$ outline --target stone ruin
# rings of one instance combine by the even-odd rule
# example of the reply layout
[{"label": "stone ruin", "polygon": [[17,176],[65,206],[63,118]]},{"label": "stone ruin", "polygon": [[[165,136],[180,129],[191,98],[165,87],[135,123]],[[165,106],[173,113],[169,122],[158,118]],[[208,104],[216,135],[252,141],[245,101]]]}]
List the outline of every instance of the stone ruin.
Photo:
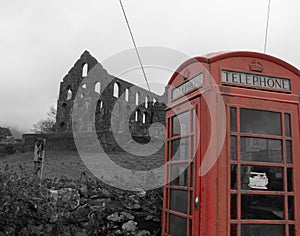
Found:
[{"label": "stone ruin", "polygon": [[[162,96],[155,94],[133,84],[111,75],[106,71],[88,51],[85,51],[64,78],[60,85],[59,98],[57,104],[57,118],[54,128],[56,132],[63,132],[75,130],[83,132],[100,131],[107,131],[111,130],[111,120],[116,120],[117,128],[117,132],[121,133],[124,132],[125,122],[129,121],[130,132],[134,135],[146,135],[150,124],[156,122],[165,123],[165,113],[166,93]],[[87,77],[89,72],[95,67],[98,67],[95,76]],[[80,114],[73,114],[74,121],[72,126],[72,112],[76,112],[80,106]],[[94,121],[88,118],[92,115],[94,116]],[[114,108],[116,112],[112,112]]]},{"label": "stone ruin", "polygon": [[[60,84],[59,97],[57,103],[57,111],[56,122],[53,128],[54,134],[27,134],[23,135],[23,141],[25,149],[31,149],[30,146],[33,145],[34,139],[38,136],[46,139],[46,149],[61,150],[76,149],[73,139],[73,132],[79,132],[83,134],[87,143],[89,142],[90,133],[96,132],[102,144],[115,148],[117,144],[114,139],[112,132],[112,121],[114,125],[114,131],[120,135],[129,129],[129,132],[134,139],[139,142],[144,143],[150,138],[149,131],[151,124],[158,122],[164,125],[165,121],[165,112],[167,96],[166,89],[162,96],[156,94],[109,74],[103,67],[88,51],[84,52],[65,76]],[[163,130],[155,130],[159,133],[154,133],[151,129],[151,136],[163,137]]]}]

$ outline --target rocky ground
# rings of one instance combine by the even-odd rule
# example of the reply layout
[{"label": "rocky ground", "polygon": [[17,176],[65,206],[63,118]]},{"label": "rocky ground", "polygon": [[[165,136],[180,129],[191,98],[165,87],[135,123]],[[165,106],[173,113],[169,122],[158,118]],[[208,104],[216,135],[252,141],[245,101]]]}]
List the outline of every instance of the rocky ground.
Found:
[{"label": "rocky ground", "polygon": [[134,192],[117,189],[106,185],[98,179],[91,177],[89,173],[81,172],[79,178],[62,177],[64,176],[43,179],[42,183],[36,178],[25,168],[20,164],[16,165],[18,162],[15,156],[14,165],[11,165],[7,159],[4,165],[2,160],[0,171],[0,236],[5,235],[73,235],[77,236],[86,235],[160,235],[161,231],[161,222],[162,190],[158,189],[145,192],[141,189],[138,189]]}]

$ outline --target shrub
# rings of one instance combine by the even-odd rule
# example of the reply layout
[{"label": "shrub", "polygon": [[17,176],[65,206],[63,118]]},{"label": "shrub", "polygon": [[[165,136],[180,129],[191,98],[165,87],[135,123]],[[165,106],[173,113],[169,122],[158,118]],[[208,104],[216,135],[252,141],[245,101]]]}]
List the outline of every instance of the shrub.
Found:
[{"label": "shrub", "polygon": [[12,144],[8,144],[5,146],[5,150],[7,154],[14,154],[16,151],[16,149],[14,145]]}]

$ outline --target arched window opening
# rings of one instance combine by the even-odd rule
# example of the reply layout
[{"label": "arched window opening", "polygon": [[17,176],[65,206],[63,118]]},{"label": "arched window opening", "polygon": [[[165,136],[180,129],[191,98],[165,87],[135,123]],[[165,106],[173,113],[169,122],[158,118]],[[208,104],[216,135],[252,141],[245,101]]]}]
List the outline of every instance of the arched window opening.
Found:
[{"label": "arched window opening", "polygon": [[136,110],[135,115],[135,121],[137,122],[139,119],[140,111],[138,110]]},{"label": "arched window opening", "polygon": [[146,111],[144,114],[143,112],[143,118],[142,123],[145,124],[147,120],[148,115],[147,115]]},{"label": "arched window opening", "polygon": [[145,108],[148,108],[149,97],[147,95],[145,98]]},{"label": "arched window opening", "polygon": [[67,100],[71,100],[72,98],[72,90],[70,89],[68,89],[67,94]]},{"label": "arched window opening", "polygon": [[100,108],[103,108],[103,101],[100,101]]},{"label": "arched window opening", "polygon": [[101,86],[100,82],[97,82],[95,85],[95,92],[99,94],[100,94],[100,90]]},{"label": "arched window opening", "polygon": [[127,101],[129,101],[129,90],[130,89],[126,88],[125,93],[125,101],[129,102]]},{"label": "arched window opening", "polygon": [[65,122],[61,122],[60,124],[60,128],[63,129],[64,129],[66,125]]},{"label": "arched window opening", "polygon": [[114,85],[113,96],[117,98],[119,97],[119,84],[115,82]]},{"label": "arched window opening", "polygon": [[153,104],[156,104],[157,103],[157,99],[155,97],[153,100]]},{"label": "arched window opening", "polygon": [[85,89],[86,89],[86,84],[85,83],[80,86]]},{"label": "arched window opening", "polygon": [[85,63],[82,68],[82,77],[86,77],[88,73],[88,65],[89,64]]},{"label": "arched window opening", "polygon": [[140,96],[139,92],[136,92],[135,97],[135,105],[138,105],[139,103],[139,96]]}]

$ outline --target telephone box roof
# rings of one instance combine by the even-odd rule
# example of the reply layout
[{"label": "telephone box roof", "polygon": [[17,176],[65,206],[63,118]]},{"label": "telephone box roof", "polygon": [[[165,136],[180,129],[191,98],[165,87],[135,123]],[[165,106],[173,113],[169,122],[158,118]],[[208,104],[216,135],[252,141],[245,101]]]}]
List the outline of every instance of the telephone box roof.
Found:
[{"label": "telephone box roof", "polygon": [[289,70],[296,74],[298,76],[300,76],[300,72],[297,68],[290,64],[276,57],[270,55],[257,52],[245,51],[221,51],[219,52],[215,52],[203,55],[204,56],[197,56],[190,59],[181,64],[174,74],[172,76],[168,83],[168,85],[172,84],[172,83],[175,78],[177,74],[190,64],[194,63],[196,61],[207,64],[211,64],[218,61],[230,58],[244,57],[242,58],[248,57],[252,58],[261,59],[272,62]]}]

